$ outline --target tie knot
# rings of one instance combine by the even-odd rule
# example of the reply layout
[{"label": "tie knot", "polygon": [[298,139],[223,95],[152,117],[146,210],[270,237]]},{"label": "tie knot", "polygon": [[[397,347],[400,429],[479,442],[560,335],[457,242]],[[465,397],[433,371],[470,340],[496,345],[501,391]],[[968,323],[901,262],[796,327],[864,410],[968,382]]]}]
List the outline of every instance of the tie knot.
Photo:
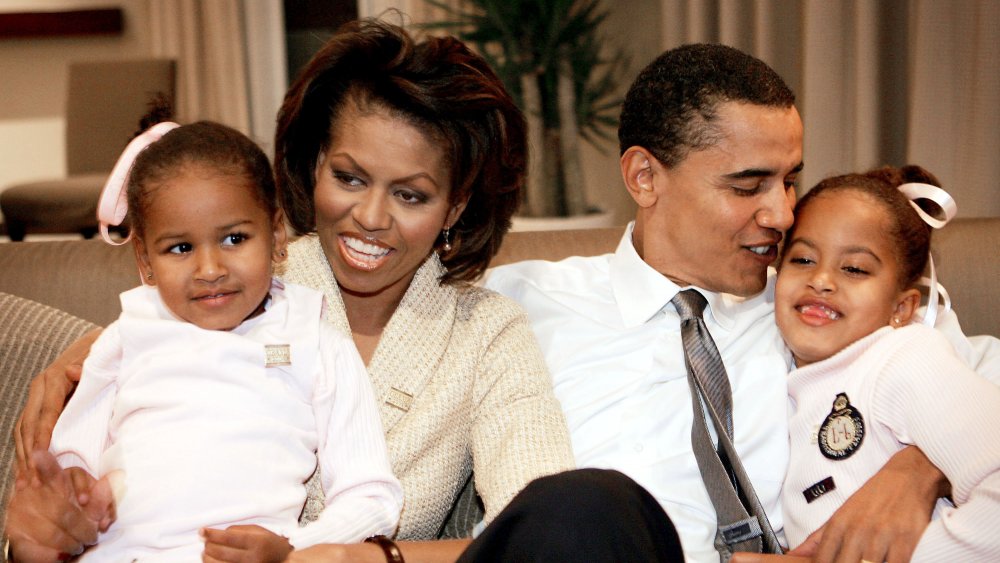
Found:
[{"label": "tie knot", "polygon": [[693,289],[688,289],[677,293],[671,302],[675,307],[680,317],[681,321],[685,321],[694,318],[702,319],[704,309],[707,305],[707,301],[701,293]]}]

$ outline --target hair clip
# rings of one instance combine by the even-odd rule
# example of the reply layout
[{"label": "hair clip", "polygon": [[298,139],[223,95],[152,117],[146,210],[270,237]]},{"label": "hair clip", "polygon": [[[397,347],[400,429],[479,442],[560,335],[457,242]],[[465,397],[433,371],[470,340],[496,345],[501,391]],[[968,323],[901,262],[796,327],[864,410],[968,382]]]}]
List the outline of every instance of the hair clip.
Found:
[{"label": "hair clip", "polygon": [[171,122],[161,122],[151,127],[130,141],[118,159],[103,188],[97,207],[97,216],[101,237],[108,243],[114,245],[125,244],[131,237],[131,233],[120,243],[112,239],[108,231],[108,226],[119,226],[125,219],[128,207],[126,187],[132,166],[139,153],[171,130],[181,126],[177,123]]},{"label": "hair clip", "polygon": [[[905,183],[897,188],[910,200],[910,204],[925,223],[935,229],[939,229],[943,227],[957,215],[957,204],[948,192],[939,187],[923,183]],[[930,277],[921,277],[919,283],[926,285],[929,289],[927,309],[923,319],[924,324],[931,327],[935,325],[939,311],[943,314],[948,312],[951,307],[950,297],[945,289],[937,280],[933,258],[930,254],[928,258]],[[927,199],[937,204],[940,208],[943,215],[943,219],[934,218],[914,202],[921,199]],[[939,308],[939,300],[942,302]]]}]

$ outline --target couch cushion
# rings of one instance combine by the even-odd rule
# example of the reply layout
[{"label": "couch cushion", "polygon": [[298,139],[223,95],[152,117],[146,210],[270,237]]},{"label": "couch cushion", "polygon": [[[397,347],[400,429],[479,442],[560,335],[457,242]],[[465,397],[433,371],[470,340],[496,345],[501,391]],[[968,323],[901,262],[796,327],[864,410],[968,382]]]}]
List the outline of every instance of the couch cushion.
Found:
[{"label": "couch cushion", "polygon": [[576,230],[530,231],[512,232],[507,235],[498,253],[490,263],[490,267],[526,260],[544,260],[557,261],[570,256],[591,256],[614,252],[624,231],[624,227],[600,228]]},{"label": "couch cushion", "polygon": [[107,325],[118,317],[120,310],[119,293],[141,284],[131,245],[111,246],[99,240],[60,240],[56,241],[11,243],[0,245],[0,291],[16,295],[55,307],[78,317],[100,325]]},{"label": "couch cushion", "polygon": [[[96,325],[45,305],[5,293],[0,293],[0,434],[3,440],[0,449],[0,498],[6,500],[12,481],[12,465],[15,454],[12,433],[27,393],[28,386],[33,376],[55,359],[62,350]],[[5,521],[5,501],[0,507],[0,528]]]},{"label": "couch cushion", "polygon": [[933,233],[932,242],[933,255],[939,279],[949,292],[963,330],[966,335],[986,334],[1000,336],[1000,294],[996,287],[997,280],[1000,275],[1000,261],[997,256],[1000,245],[1000,218],[964,218],[954,220],[945,227]]}]

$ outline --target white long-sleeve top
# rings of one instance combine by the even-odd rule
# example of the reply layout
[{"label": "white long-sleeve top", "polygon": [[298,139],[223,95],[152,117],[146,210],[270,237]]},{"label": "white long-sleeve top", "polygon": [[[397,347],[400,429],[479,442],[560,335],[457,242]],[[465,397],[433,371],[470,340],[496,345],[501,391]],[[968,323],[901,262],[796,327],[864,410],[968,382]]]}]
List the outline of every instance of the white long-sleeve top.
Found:
[{"label": "white long-sleeve top", "polygon": [[[367,373],[353,343],[321,321],[323,295],[308,288],[274,281],[266,311],[231,331],[209,331],[173,318],[153,287],[141,287],[121,294],[123,314],[101,334],[85,363],[81,383],[59,419],[51,448],[63,466],[77,465],[98,476],[115,475],[118,520],[84,556],[89,561],[160,561],[199,560],[203,546],[197,532],[201,527],[222,528],[239,524],[255,524],[287,537],[296,549],[322,542],[354,542],[375,534],[392,534],[397,525],[403,493],[389,466],[382,426]],[[317,452],[324,483],[326,507],[317,521],[300,528],[297,523],[306,495],[304,484],[317,465]],[[291,364],[266,367],[266,345],[289,345]]]},{"label": "white long-sleeve top", "polygon": [[[973,372],[958,358],[948,341],[937,331],[919,324],[896,329],[887,326],[852,344],[830,358],[793,371],[789,376],[790,420],[790,463],[782,494],[785,532],[791,546],[796,546],[818,527],[896,452],[907,445],[917,445],[950,480],[956,508],[940,500],[933,519],[918,544],[912,561],[1000,561],[1000,442],[1000,388]],[[852,408],[863,417],[864,438],[850,456],[834,460],[822,455],[816,434],[831,411],[837,394],[846,394]],[[808,502],[804,491],[831,476],[835,488]]]}]

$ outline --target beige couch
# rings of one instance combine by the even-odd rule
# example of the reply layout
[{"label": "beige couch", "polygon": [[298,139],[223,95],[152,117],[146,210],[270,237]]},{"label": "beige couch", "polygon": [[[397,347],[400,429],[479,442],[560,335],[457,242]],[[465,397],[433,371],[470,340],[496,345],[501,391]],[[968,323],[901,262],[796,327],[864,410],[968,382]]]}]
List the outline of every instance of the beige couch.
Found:
[{"label": "beige couch", "polygon": [[[95,325],[106,325],[118,316],[118,293],[139,284],[139,279],[130,246],[113,247],[97,240],[67,241],[0,244],[0,394],[0,435],[8,437],[26,392],[27,380],[77,336]],[[934,254],[941,281],[949,290],[966,334],[1000,334],[1000,293],[995,287],[1000,277],[1000,218],[956,220],[935,235]],[[580,231],[559,231],[510,234],[495,261],[495,265],[528,259],[558,259],[572,255],[591,255],[614,251],[622,231],[621,227]],[[0,448],[0,484],[6,486],[12,447]]]},{"label": "beige couch", "polygon": [[[139,284],[139,280],[130,245],[112,247],[98,240],[65,241],[0,244],[0,291],[40,302],[99,325],[106,325],[118,316],[118,293]],[[940,279],[949,291],[966,333],[1000,335],[1000,292],[996,287],[1000,274],[1000,218],[957,219],[934,235],[934,257]],[[592,255],[614,251],[622,232],[622,227],[576,231],[522,232],[509,234],[493,264],[498,265],[526,259],[556,260],[573,255]]]}]

